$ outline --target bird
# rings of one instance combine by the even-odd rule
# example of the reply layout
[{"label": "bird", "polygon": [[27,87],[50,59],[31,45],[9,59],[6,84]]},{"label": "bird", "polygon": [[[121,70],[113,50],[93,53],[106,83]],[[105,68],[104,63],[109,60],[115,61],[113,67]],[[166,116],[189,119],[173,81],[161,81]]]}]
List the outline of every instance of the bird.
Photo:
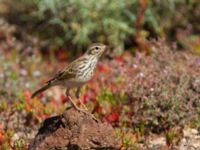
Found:
[{"label": "bird", "polygon": [[73,100],[70,95],[70,90],[74,88],[76,88],[76,96],[80,102],[84,107],[87,111],[87,108],[79,99],[81,87],[89,81],[93,77],[94,73],[94,71],[100,58],[107,48],[107,46],[101,43],[95,43],[91,45],[90,45],[84,54],[80,57],[73,61],[65,68],[57,73],[40,88],[33,93],[31,97],[32,99],[40,93],[54,86],[64,86],[66,89],[65,95],[68,97],[72,104],[77,110],[82,111],[84,109],[80,109]]}]

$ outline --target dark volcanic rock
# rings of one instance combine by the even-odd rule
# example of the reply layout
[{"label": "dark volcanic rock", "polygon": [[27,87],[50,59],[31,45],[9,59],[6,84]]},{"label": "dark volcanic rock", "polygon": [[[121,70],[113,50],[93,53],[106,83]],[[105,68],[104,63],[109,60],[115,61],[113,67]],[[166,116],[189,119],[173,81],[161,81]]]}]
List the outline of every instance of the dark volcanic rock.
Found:
[{"label": "dark volcanic rock", "polygon": [[38,133],[29,148],[29,150],[83,150],[89,149],[100,150],[112,150],[119,149],[119,143],[116,138],[112,126],[107,123],[103,123],[99,121],[94,120],[90,114],[87,114],[80,112],[73,108],[70,108],[65,111],[63,115],[49,118],[45,120],[43,126],[40,128]]}]

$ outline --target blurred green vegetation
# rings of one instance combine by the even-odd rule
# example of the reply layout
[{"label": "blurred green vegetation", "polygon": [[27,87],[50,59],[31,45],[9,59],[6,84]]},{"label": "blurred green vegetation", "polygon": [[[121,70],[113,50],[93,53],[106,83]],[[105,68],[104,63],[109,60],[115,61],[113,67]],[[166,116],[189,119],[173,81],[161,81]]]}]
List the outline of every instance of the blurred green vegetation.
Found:
[{"label": "blurred green vegetation", "polygon": [[[81,49],[89,44],[93,42],[101,42],[106,43],[113,47],[116,51],[125,47],[130,47],[144,44],[144,40],[141,39],[160,37],[166,37],[170,40],[177,40],[181,42],[179,31],[181,30],[190,32],[191,33],[199,33],[200,29],[198,16],[200,9],[200,3],[196,0],[168,0],[164,1],[160,0],[120,0],[116,1],[112,0],[103,0],[99,1],[93,0],[88,1],[80,0],[20,0],[21,3],[12,1],[10,4],[12,7],[12,12],[10,16],[17,15],[17,19],[9,18],[13,22],[17,22],[25,27],[26,26],[30,29],[34,29],[34,33],[51,45],[73,47],[77,49]],[[185,34],[180,34],[186,36]]]}]

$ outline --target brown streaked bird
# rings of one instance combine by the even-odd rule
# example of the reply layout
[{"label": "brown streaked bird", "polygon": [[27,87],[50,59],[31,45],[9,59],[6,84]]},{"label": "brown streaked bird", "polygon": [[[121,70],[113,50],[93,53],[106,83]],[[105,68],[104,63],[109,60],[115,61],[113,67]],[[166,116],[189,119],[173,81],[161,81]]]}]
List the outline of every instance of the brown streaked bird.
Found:
[{"label": "brown streaked bird", "polygon": [[89,46],[89,47],[83,56],[80,57],[69,64],[66,68],[61,71],[60,71],[52,78],[48,81],[39,89],[32,94],[32,98],[33,98],[40,93],[50,88],[51,87],[58,85],[61,85],[66,87],[66,97],[67,95],[75,108],[82,111],[74,102],[71,98],[70,95],[70,89],[75,88],[77,88],[76,95],[77,98],[79,98],[80,90],[83,85],[89,81],[92,77],[98,61],[100,57],[104,52],[106,49],[106,45],[100,43],[96,43]]}]

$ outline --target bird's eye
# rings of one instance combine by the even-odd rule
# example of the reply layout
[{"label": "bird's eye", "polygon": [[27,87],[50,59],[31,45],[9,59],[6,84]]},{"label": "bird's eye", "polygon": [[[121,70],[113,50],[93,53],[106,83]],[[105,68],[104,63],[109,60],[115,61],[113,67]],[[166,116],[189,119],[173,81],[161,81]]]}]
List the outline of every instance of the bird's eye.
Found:
[{"label": "bird's eye", "polygon": [[95,47],[96,50],[100,49],[98,48],[100,47]]}]

